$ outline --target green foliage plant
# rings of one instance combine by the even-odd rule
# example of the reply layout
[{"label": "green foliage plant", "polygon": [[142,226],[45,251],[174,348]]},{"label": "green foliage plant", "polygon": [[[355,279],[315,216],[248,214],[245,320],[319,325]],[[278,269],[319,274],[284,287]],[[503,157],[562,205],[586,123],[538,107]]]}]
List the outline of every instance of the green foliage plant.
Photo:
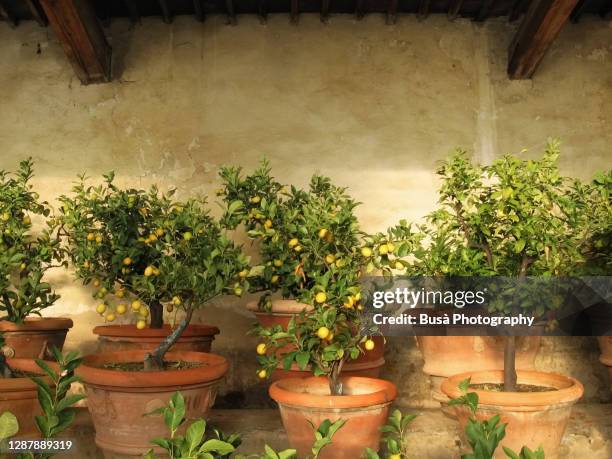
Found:
[{"label": "green foliage plant", "polygon": [[[417,415],[403,415],[399,409],[395,409],[390,416],[387,424],[380,429],[384,434],[381,442],[385,444],[386,456],[387,459],[407,459],[409,456],[409,450],[406,438],[407,430],[408,425],[416,419]],[[378,453],[369,448],[365,448],[364,455],[364,459],[381,459]]]},{"label": "green foliage plant", "polygon": [[163,325],[163,303],[174,315],[173,330],[159,346],[146,357],[145,369],[162,369],[164,355],[189,325],[194,312],[218,296],[228,293],[242,295],[243,281],[238,274],[248,268],[249,260],[229,238],[221,224],[211,216],[204,198],[174,199],[174,190],[162,194],[155,185],[147,191],[132,188],[122,189],[115,185],[113,172],[104,176],[104,183],[96,186],[88,185],[84,176],[74,187],[72,197],[62,196],[62,224],[72,262],[79,277],[96,288],[95,295],[100,301],[97,310],[110,323],[125,314],[131,315],[138,328],[145,328],[147,319],[155,329]]}]

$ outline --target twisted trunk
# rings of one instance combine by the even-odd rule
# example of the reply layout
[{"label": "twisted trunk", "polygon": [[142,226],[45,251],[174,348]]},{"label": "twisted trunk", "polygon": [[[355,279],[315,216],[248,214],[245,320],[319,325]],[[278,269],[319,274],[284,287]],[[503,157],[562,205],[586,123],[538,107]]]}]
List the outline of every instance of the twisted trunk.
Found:
[{"label": "twisted trunk", "polygon": [[515,358],[516,354],[516,336],[505,336],[504,357],[504,385],[503,390],[507,392],[512,392],[516,391],[517,376],[516,369],[516,362]]},{"label": "twisted trunk", "polygon": [[342,384],[339,380],[341,374],[342,368],[346,360],[345,358],[344,358],[332,364],[332,370],[328,378],[329,382],[330,394],[333,395],[343,395],[343,389]]},{"label": "twisted trunk", "polygon": [[173,330],[171,334],[167,336],[153,352],[146,354],[144,362],[144,367],[145,371],[160,371],[164,369],[164,357],[166,353],[170,348],[180,337],[191,321],[193,313],[193,306],[189,306],[186,311],[186,315],[181,321],[178,327]]}]

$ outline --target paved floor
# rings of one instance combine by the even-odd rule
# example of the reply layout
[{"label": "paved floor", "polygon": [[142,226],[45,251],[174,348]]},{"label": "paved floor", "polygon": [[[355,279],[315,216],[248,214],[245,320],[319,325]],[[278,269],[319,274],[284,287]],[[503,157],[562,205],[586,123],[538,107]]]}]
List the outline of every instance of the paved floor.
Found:
[{"label": "paved floor", "polygon": [[[612,404],[581,404],[574,407],[572,417],[563,441],[561,458],[582,459],[612,459]],[[443,459],[458,458],[462,449],[458,426],[454,420],[447,417],[439,409],[416,410],[400,407],[404,413],[417,413],[421,415],[411,424],[407,439],[414,459]],[[279,449],[288,447],[287,441],[277,410],[213,410],[210,422],[228,433],[238,432],[242,435],[243,443],[239,451],[246,453],[263,452],[264,443]],[[100,452],[96,450],[93,441],[93,428],[88,414],[84,409],[79,415],[72,434],[82,447],[78,457],[87,458],[102,458]]]}]

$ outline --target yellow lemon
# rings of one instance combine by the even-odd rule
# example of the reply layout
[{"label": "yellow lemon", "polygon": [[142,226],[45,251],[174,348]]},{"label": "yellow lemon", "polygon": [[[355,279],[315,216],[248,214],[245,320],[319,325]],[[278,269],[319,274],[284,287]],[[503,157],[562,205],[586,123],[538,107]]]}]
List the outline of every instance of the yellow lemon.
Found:
[{"label": "yellow lemon", "polygon": [[10,219],[10,214],[8,212],[4,212],[2,215],[2,220],[6,222],[7,221]]},{"label": "yellow lemon", "polygon": [[148,237],[149,242],[153,242],[157,240],[157,235],[155,234],[150,234]]},{"label": "yellow lemon", "polygon": [[102,236],[98,235],[95,239],[96,243],[101,244],[102,242]]},{"label": "yellow lemon", "polygon": [[328,230],[325,228],[323,228],[319,230],[318,235],[321,239],[325,238],[328,233]]},{"label": "yellow lemon", "polygon": [[234,294],[237,296],[241,296],[243,292],[243,289],[240,287],[235,287],[234,290]]},{"label": "yellow lemon", "polygon": [[335,256],[332,254],[327,254],[325,258],[326,263],[330,264],[334,263],[335,259]]},{"label": "yellow lemon", "polygon": [[104,303],[100,303],[97,307],[96,310],[99,314],[103,314],[106,310],[106,305]]},{"label": "yellow lemon", "polygon": [[87,240],[89,241],[93,241],[95,239],[95,235],[92,233],[88,233],[87,236]]},{"label": "yellow lemon", "polygon": [[383,244],[379,246],[378,250],[381,255],[384,255],[388,253],[388,248],[387,244]]},{"label": "yellow lemon", "polygon": [[20,268],[22,271],[26,269],[27,267],[25,263],[21,263],[20,266]]},{"label": "yellow lemon", "polygon": [[273,263],[275,267],[281,267],[283,265],[283,261],[279,259],[275,259]]},{"label": "yellow lemon", "polygon": [[399,454],[392,454],[388,456],[388,459],[401,459],[401,455]]},{"label": "yellow lemon", "polygon": [[333,332],[330,332],[328,336],[325,339],[326,341],[331,342],[333,340],[334,336]]},{"label": "yellow lemon", "polygon": [[335,265],[337,268],[341,268],[345,265],[345,261],[342,259],[338,259],[337,261],[336,259]]},{"label": "yellow lemon", "polygon": [[255,196],[251,198],[250,201],[255,204],[259,203],[261,200],[262,199],[258,196]]},{"label": "yellow lemon", "polygon": [[315,296],[315,301],[320,304],[324,303],[327,299],[327,296],[325,292],[318,292]]},{"label": "yellow lemon", "polygon": [[22,219],[24,225],[29,225],[31,224],[31,220],[29,216],[27,216],[23,217],[23,221]]},{"label": "yellow lemon", "polygon": [[140,308],[139,312],[141,316],[146,317],[149,315],[149,311],[148,308]]},{"label": "yellow lemon", "polygon": [[364,344],[365,349],[369,351],[372,351],[375,347],[375,342],[371,339],[367,339]]},{"label": "yellow lemon", "polygon": [[88,269],[89,269],[90,265],[90,262],[87,260],[85,260],[83,264],[83,268]]},{"label": "yellow lemon", "polygon": [[298,239],[296,238],[292,238],[288,243],[289,247],[295,247],[298,243]]},{"label": "yellow lemon", "polygon": [[156,229],[155,232],[156,236],[160,237],[164,235],[164,230],[160,228]]},{"label": "yellow lemon", "polygon": [[94,279],[92,285],[97,288],[98,287],[101,285],[100,281],[98,279]]},{"label": "yellow lemon", "polygon": [[115,293],[115,295],[119,298],[123,298],[125,295],[125,291],[122,289],[118,289]]},{"label": "yellow lemon", "polygon": [[142,305],[141,301],[137,300],[134,300],[131,304],[131,306],[134,311],[138,311],[141,307]]},{"label": "yellow lemon", "polygon": [[405,268],[403,264],[399,261],[396,261],[394,266],[396,270],[403,270]]},{"label": "yellow lemon", "polygon": [[297,252],[301,252],[302,250],[302,246],[300,245],[296,245],[294,248],[295,251]]},{"label": "yellow lemon", "polygon": [[116,318],[115,314],[111,312],[112,313],[108,313],[105,318],[107,322],[113,322]]},{"label": "yellow lemon", "polygon": [[267,371],[265,369],[261,369],[263,370],[258,371],[257,376],[261,379],[265,379],[267,376]]},{"label": "yellow lemon", "polygon": [[257,345],[256,350],[256,351],[258,355],[262,355],[266,354],[267,348],[266,344],[262,343],[261,343]]},{"label": "yellow lemon", "polygon": [[367,247],[363,247],[361,250],[361,254],[365,257],[369,257],[372,255],[372,251],[371,248]]},{"label": "yellow lemon", "polygon": [[123,265],[128,266],[132,264],[132,259],[129,257],[125,257],[123,260]]},{"label": "yellow lemon", "polygon": [[324,327],[320,327],[317,332],[317,336],[321,339],[325,339],[329,336],[330,332],[330,331],[327,327],[323,326]]},{"label": "yellow lemon", "polygon": [[146,321],[144,320],[138,320],[136,324],[136,328],[140,330],[146,328]]},{"label": "yellow lemon", "polygon": [[126,313],[127,309],[127,308],[125,304],[119,304],[116,308],[116,312],[121,315]]},{"label": "yellow lemon", "polygon": [[249,271],[247,269],[243,269],[245,270],[240,271],[239,276],[240,278],[244,278],[248,276]]},{"label": "yellow lemon", "polygon": [[183,239],[187,241],[191,240],[193,236],[191,232],[186,232],[184,233],[183,234]]},{"label": "yellow lemon", "polygon": [[393,253],[395,249],[395,245],[391,242],[388,242],[387,244],[387,248],[389,253]]},{"label": "yellow lemon", "polygon": [[147,266],[144,271],[144,273],[145,277],[149,277],[153,275],[154,273],[154,268],[150,266]]},{"label": "yellow lemon", "polygon": [[178,296],[174,296],[172,299],[172,303],[177,306],[181,305],[182,302],[180,297]]},{"label": "yellow lemon", "polygon": [[273,275],[271,278],[271,283],[277,283],[279,279],[279,276],[277,275]]},{"label": "yellow lemon", "polygon": [[264,226],[267,230],[268,229],[272,228],[273,224],[273,222],[269,219],[264,222]]}]

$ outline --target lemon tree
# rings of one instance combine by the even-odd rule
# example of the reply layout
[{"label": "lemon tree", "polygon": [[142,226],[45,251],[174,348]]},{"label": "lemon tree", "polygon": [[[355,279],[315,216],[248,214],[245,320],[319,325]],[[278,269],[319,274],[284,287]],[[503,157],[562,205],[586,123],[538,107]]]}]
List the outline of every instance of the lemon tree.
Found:
[{"label": "lemon tree", "polygon": [[[226,293],[242,294],[248,287],[248,281],[240,276],[240,272],[249,269],[248,257],[227,237],[221,224],[211,216],[204,199],[192,198],[181,201],[175,200],[173,191],[162,193],[153,185],[149,190],[121,189],[114,184],[114,174],[106,174],[103,184],[97,186],[87,185],[83,176],[73,188],[73,196],[62,196],[62,221],[70,256],[77,273],[85,283],[93,285],[98,303],[96,309],[109,323],[124,315],[129,315],[139,329],[146,327],[148,321],[152,327],[162,327],[164,307],[173,317],[174,330],[150,357],[150,365],[161,366],[164,354],[186,328],[194,311],[216,297]],[[179,313],[183,318],[178,322]]]},{"label": "lemon tree", "polygon": [[[29,159],[21,162],[16,172],[0,171],[0,318],[21,324],[28,315],[40,315],[42,310],[54,304],[59,297],[48,283],[44,281],[44,275],[50,268],[64,265],[64,258],[57,235],[58,223],[54,218],[50,218],[51,210],[47,202],[41,201],[38,194],[32,189],[31,180],[33,176],[33,161]],[[43,227],[35,231],[32,225],[33,218],[43,219]]]}]

